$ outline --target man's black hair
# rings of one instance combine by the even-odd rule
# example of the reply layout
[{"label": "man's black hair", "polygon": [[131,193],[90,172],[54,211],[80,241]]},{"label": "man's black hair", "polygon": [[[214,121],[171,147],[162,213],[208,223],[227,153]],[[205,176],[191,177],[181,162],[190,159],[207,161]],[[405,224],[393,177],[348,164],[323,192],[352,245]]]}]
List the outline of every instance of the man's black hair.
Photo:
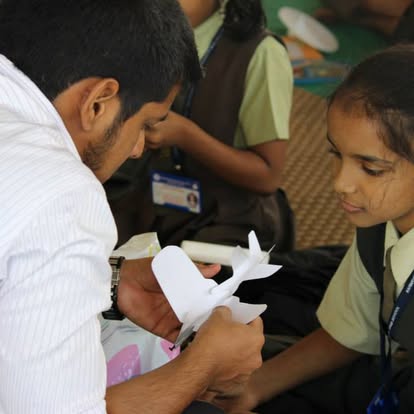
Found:
[{"label": "man's black hair", "polygon": [[31,79],[52,102],[60,93],[81,79],[92,77],[111,77],[117,79],[120,85],[120,97],[122,109],[122,120],[126,120],[140,109],[143,104],[154,101],[163,101],[175,83],[198,80],[201,75],[192,29],[176,0],[0,0],[0,51]]}]

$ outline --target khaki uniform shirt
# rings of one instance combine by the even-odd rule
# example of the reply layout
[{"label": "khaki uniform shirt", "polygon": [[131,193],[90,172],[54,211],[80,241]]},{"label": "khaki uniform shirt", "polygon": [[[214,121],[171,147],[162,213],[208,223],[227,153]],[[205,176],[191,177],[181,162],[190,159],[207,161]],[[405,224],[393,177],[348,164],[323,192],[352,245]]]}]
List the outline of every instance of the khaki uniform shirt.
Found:
[{"label": "khaki uniform shirt", "polygon": [[[318,310],[317,315],[322,326],[332,337],[345,346],[360,352],[371,354],[380,354],[379,329],[378,319],[380,304],[380,296],[374,281],[370,276],[363,265],[358,253],[355,238],[351,246],[330,283]],[[397,287],[397,296],[401,292],[407,279],[414,268],[414,228],[400,238],[393,224],[388,222],[386,228],[384,252],[391,246],[394,246],[391,252],[391,266]]]},{"label": "khaki uniform shirt", "polygon": [[[273,38],[269,36],[262,41],[257,48],[249,64],[246,75],[244,97],[239,112],[239,123],[236,130],[234,141],[234,146],[238,148],[246,148],[277,139],[285,140],[289,138],[289,123],[292,100],[293,82],[293,74],[289,58],[286,49]],[[204,55],[217,31],[223,23],[223,12],[219,10],[194,30],[195,38],[200,58]]]}]

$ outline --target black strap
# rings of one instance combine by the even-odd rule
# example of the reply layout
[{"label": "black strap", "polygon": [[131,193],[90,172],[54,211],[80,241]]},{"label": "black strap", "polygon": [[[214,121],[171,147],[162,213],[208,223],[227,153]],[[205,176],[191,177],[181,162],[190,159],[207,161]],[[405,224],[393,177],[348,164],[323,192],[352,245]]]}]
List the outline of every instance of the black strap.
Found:
[{"label": "black strap", "polygon": [[[387,223],[383,223],[372,227],[362,228],[357,228],[356,234],[358,251],[362,262],[367,271],[373,279],[380,293],[383,291],[383,276],[384,266],[383,262],[384,254],[385,227]],[[371,254],[375,251],[375,255]]]},{"label": "black strap", "polygon": [[195,401],[181,414],[226,414],[221,409],[209,403],[202,401]]}]

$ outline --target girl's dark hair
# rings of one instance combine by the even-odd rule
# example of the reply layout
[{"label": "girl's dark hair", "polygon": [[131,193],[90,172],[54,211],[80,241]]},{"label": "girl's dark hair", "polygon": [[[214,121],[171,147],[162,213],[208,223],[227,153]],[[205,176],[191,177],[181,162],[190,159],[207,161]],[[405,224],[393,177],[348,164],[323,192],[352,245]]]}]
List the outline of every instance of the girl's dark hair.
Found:
[{"label": "girl's dark hair", "polygon": [[224,29],[226,34],[235,40],[243,41],[249,39],[265,27],[266,19],[261,0],[228,0],[225,9]]},{"label": "girl's dark hair", "polygon": [[355,67],[330,98],[329,105],[340,105],[345,112],[364,116],[376,123],[380,137],[388,148],[402,157],[414,163],[414,45],[405,44],[390,47],[373,55]]}]

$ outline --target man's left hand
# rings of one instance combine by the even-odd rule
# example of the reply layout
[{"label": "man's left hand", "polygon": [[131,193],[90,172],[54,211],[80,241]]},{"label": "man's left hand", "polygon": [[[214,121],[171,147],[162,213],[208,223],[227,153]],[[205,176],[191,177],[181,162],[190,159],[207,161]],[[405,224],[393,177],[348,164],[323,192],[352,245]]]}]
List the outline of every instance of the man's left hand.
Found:
[{"label": "man's left hand", "polygon": [[[122,313],[135,323],[145,329],[172,342],[176,339],[181,327],[181,323],[176,316],[161,289],[153,273],[151,266],[152,258],[143,258],[145,259],[124,260],[121,270],[121,277],[118,289],[118,307]],[[204,277],[210,278],[217,274],[220,269],[220,265],[197,265]]]}]

